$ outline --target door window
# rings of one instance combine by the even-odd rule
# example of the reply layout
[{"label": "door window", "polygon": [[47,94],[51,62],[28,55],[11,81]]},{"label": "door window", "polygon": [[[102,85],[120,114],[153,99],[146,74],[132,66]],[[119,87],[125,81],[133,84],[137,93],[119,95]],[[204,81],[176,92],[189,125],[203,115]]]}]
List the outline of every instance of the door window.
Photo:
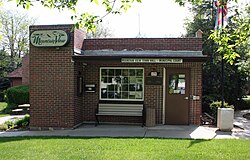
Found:
[{"label": "door window", "polygon": [[169,88],[169,94],[185,94],[185,74],[170,74],[169,77],[169,86],[168,84]]}]

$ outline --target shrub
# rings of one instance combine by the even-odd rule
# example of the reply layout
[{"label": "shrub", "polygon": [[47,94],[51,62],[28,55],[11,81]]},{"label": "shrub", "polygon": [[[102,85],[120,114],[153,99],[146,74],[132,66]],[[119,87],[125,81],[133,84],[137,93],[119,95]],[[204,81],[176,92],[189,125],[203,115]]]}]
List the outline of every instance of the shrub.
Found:
[{"label": "shrub", "polygon": [[5,124],[0,124],[0,131],[4,131],[8,129],[8,126]]},{"label": "shrub", "polygon": [[20,104],[25,104],[29,103],[29,86],[25,85],[22,85],[18,86],[12,87],[6,90],[5,95],[7,97],[5,97],[7,104],[8,102],[8,107],[13,108]]},{"label": "shrub", "polygon": [[25,117],[21,119],[18,119],[15,123],[16,127],[18,128],[22,127],[23,128],[28,127],[28,126],[30,122],[30,116],[29,115],[25,115]]},{"label": "shrub", "polygon": [[236,101],[235,105],[235,109],[237,110],[241,110],[250,109],[250,97],[248,98],[243,98],[240,100]]},{"label": "shrub", "polygon": [[18,128],[24,128],[28,127],[28,126],[30,122],[30,117],[29,115],[25,115],[25,117],[17,119],[18,120],[11,120],[7,121],[2,125],[0,125],[0,130],[4,130]]},{"label": "shrub", "polygon": [[211,107],[210,109],[210,104],[219,99],[220,99],[219,95],[217,94],[208,94],[210,95],[206,95],[202,96],[202,111],[204,112],[208,112],[206,113],[212,114]]},{"label": "shrub", "polygon": [[[215,119],[216,121],[217,117],[217,112],[218,108],[221,108],[222,106],[222,102],[220,101],[215,101],[210,104],[210,108],[212,113],[212,115]],[[224,108],[230,108],[234,109],[234,106],[233,105],[229,105],[229,104],[225,102],[224,104]]]},{"label": "shrub", "polygon": [[15,121],[13,120],[9,120],[7,121],[3,124],[7,126],[7,129],[11,129],[15,127]]},{"label": "shrub", "polygon": [[246,97],[248,98],[243,98],[243,100],[248,107],[249,109],[250,107],[250,97]]}]

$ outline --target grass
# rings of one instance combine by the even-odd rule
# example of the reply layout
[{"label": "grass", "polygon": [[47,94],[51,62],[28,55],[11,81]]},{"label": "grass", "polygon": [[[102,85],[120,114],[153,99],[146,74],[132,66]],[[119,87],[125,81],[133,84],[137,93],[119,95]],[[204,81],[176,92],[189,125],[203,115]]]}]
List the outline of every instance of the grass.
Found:
[{"label": "grass", "polygon": [[250,160],[250,154],[249,150],[250,146],[250,140],[223,139],[219,140],[191,140],[169,139],[137,138],[81,138],[59,137],[21,137],[13,138],[15,137],[7,138],[0,138],[0,154],[1,160],[17,159],[30,160],[50,159],[57,160],[78,160],[82,159],[99,160],[145,160],[150,159],[154,160],[163,159],[172,159],[199,160],[203,159],[205,160],[210,159],[217,160],[229,160],[233,159],[246,160]]},{"label": "grass", "polygon": [[7,107],[7,103],[5,102],[0,102],[0,112],[1,112]]},{"label": "grass", "polygon": [[249,107],[250,105],[250,96],[245,97],[247,98],[243,98],[243,102],[244,100],[245,102]]},{"label": "grass", "polygon": [[8,115],[10,114],[7,114],[3,113],[3,110],[7,107],[7,103],[5,102],[0,102],[0,117],[10,116]]},{"label": "grass", "polygon": [[5,117],[11,115],[9,114],[4,114],[0,113],[0,117]]}]

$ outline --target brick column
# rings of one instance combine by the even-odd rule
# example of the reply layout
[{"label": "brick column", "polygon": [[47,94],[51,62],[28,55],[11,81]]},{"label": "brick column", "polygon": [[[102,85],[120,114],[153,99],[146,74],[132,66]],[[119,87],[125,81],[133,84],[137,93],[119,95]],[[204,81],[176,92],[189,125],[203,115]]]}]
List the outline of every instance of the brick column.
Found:
[{"label": "brick column", "polygon": [[74,25],[54,25],[50,26],[30,26],[30,33],[37,30],[63,30],[67,32],[70,36],[70,42],[66,46],[62,47],[34,47],[31,43],[30,45],[30,109],[31,121],[30,125],[31,129],[38,129],[61,128],[71,128],[80,123],[81,123],[82,119],[80,118],[79,113],[82,114],[82,97],[78,97],[76,92],[77,88],[77,80],[76,76],[81,69],[81,64],[76,64],[72,61],[72,57],[74,46],[74,33],[70,31]]}]

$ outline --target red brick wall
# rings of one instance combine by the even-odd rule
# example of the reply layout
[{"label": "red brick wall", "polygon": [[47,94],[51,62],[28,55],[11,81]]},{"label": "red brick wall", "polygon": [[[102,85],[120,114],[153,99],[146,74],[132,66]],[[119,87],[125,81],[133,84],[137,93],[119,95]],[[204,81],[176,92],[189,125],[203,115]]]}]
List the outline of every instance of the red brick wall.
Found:
[{"label": "red brick wall", "polygon": [[[169,69],[172,68],[189,68],[191,73],[190,74],[191,79],[190,90],[190,95],[195,95],[202,96],[201,87],[201,80],[202,63],[185,62],[182,64],[140,64],[126,64],[118,62],[106,62],[104,63],[100,61],[90,63],[84,62],[88,64],[85,69],[86,74],[85,77],[85,83],[90,84],[95,83],[97,86],[97,92],[93,93],[84,93],[83,112],[83,121],[95,121],[94,112],[97,107],[99,100],[99,77],[100,75],[99,71],[100,67],[112,67],[116,66],[123,67],[143,67],[145,76],[147,76],[152,70],[155,71],[160,72],[160,76],[163,76],[163,68]],[[162,124],[163,106],[163,85],[145,85],[144,83],[145,88],[144,89],[144,102],[145,108],[154,108],[156,113],[156,124]],[[189,124],[200,124],[201,106],[201,100],[195,100],[197,101],[190,100],[189,115]],[[140,118],[115,117],[102,117],[101,121],[121,122],[140,123]]]},{"label": "red brick wall", "polygon": [[31,122],[30,126],[35,129],[52,127],[55,128],[70,128],[82,122],[82,112],[81,108],[82,104],[82,98],[77,96],[76,92],[77,88],[77,80],[76,75],[78,75],[78,71],[81,70],[82,65],[80,63],[76,63],[72,62],[74,34],[71,30],[74,25],[56,25],[54,26],[30,26],[30,33],[36,30],[55,29],[63,30],[69,33],[71,37],[70,43],[63,47],[57,47],[43,48],[35,47],[30,44],[30,105]]},{"label": "red brick wall", "polygon": [[[112,38],[110,39],[86,39],[84,42],[83,50],[100,50],[104,49],[121,50],[171,50],[202,51],[202,38],[136,38],[122,38],[120,39]],[[87,73],[85,79],[86,83],[97,83],[97,88],[99,88],[99,68],[102,66],[129,66],[144,67],[146,74],[153,70],[156,70],[161,73],[162,77],[164,66],[166,69],[173,68],[189,68],[190,70],[191,83],[190,86],[190,95],[198,95],[201,99],[202,93],[201,91],[202,87],[201,80],[202,66],[202,62],[190,62],[182,64],[149,64],[145,65],[141,64],[123,64],[119,62],[114,63],[114,61],[104,62],[100,62],[94,61],[90,62],[85,61],[88,65],[85,72]],[[161,85],[146,85],[144,90],[145,98],[144,105],[145,103],[146,108],[155,108],[156,118],[156,123],[158,124],[162,123],[163,109],[162,110],[163,102],[163,89]],[[94,111],[97,106],[99,97],[99,90],[95,93],[85,93],[84,98],[85,98],[83,112],[83,121],[94,121]],[[201,100],[195,100],[197,101],[190,100],[189,115],[189,124],[200,124],[201,104]],[[139,121],[134,118],[127,119],[123,117],[113,117],[109,118],[103,118],[104,120],[109,121],[121,121],[135,122]]]},{"label": "red brick wall", "polygon": [[14,87],[15,86],[22,85],[22,78],[20,77],[12,77],[11,79],[10,77],[11,82],[11,86]]},{"label": "red brick wall", "polygon": [[[201,62],[185,62],[181,64],[126,64],[116,61],[89,61],[77,60],[73,61],[72,58],[74,48],[91,50],[108,49],[121,50],[125,49],[130,50],[138,49],[149,50],[188,50],[197,51],[201,50],[201,38],[177,38],[143,39],[98,39],[85,40],[83,44],[84,32],[77,30],[71,33],[72,25],[57,25],[53,26],[30,26],[30,33],[36,30],[53,29],[60,29],[70,33],[71,38],[70,43],[63,47],[55,48],[40,48],[30,45],[30,98],[31,128],[70,128],[75,126],[84,121],[95,121],[94,115],[99,99],[99,71],[100,67],[105,66],[134,67],[144,67],[145,77],[151,70],[157,70],[162,77],[164,67],[169,68],[190,68],[191,72],[191,94],[201,96]],[[156,112],[156,123],[162,123],[163,88],[162,85],[145,85],[144,91],[145,97],[144,103],[146,108],[154,108]],[[189,110],[190,124],[199,124],[201,109],[201,100],[197,101],[190,100],[190,106]],[[77,77],[82,75],[84,78],[84,84],[96,84],[98,90],[94,93],[83,93],[83,95],[77,95]],[[140,118],[116,117],[103,117],[103,121],[130,122],[140,122]],[[84,63],[88,64],[85,67]]]},{"label": "red brick wall", "polygon": [[113,38],[109,39],[86,39],[84,42],[83,50],[100,50],[105,49],[122,50],[126,49],[127,50],[141,50],[139,49],[148,50],[176,50],[197,51],[201,51],[202,49],[202,39],[200,38],[120,38],[118,39]]}]

